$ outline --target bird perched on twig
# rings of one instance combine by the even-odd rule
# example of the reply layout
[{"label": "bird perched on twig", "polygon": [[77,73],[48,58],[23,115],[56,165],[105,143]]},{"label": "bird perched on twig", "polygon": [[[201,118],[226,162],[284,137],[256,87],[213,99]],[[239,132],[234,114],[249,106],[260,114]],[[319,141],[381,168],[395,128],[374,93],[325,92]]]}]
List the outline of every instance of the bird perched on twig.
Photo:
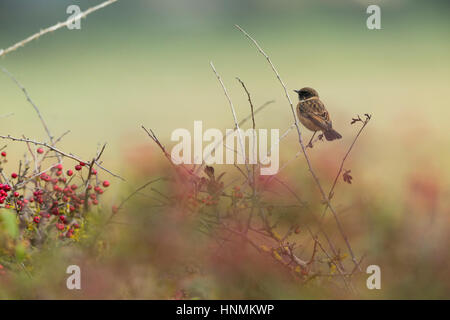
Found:
[{"label": "bird perched on twig", "polygon": [[306,128],[314,132],[313,137],[308,145],[312,147],[311,143],[317,131],[322,131],[325,138],[329,141],[342,138],[340,134],[332,128],[332,123],[329,114],[321,100],[319,98],[318,92],[312,88],[306,87],[299,90],[294,90],[299,95],[299,102],[297,106],[297,114],[300,121]]}]

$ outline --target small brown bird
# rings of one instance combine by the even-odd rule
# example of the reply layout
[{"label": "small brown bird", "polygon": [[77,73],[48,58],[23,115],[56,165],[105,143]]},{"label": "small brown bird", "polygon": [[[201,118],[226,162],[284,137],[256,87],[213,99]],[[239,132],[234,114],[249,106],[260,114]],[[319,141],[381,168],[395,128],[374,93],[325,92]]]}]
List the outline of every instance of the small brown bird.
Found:
[{"label": "small brown bird", "polygon": [[332,123],[329,114],[324,105],[319,98],[317,91],[312,88],[306,87],[299,90],[294,90],[299,95],[299,102],[297,106],[297,114],[300,121],[306,128],[314,132],[313,138],[317,131],[322,131],[326,139],[329,141],[342,138],[340,134],[332,128]]}]

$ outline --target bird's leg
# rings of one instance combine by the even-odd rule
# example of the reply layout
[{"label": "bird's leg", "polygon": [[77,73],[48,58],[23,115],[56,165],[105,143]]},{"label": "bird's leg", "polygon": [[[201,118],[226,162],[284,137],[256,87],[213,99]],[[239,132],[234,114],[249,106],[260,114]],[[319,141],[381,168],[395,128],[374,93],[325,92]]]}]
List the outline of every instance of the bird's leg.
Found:
[{"label": "bird's leg", "polygon": [[313,146],[312,142],[314,138],[317,131],[314,131],[314,132],[309,142],[306,147],[313,148]]}]

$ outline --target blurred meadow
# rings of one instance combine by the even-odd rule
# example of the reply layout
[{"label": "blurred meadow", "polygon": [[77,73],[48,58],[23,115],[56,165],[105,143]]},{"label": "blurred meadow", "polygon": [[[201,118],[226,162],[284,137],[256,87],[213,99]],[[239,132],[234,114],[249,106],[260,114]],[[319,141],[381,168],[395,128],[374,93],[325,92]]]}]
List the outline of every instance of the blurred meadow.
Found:
[{"label": "blurred meadow", "polygon": [[[202,120],[205,128],[234,128],[233,119],[225,96],[209,65],[212,60],[231,96],[239,120],[250,114],[247,97],[235,76],[244,81],[256,106],[275,100],[256,116],[256,128],[279,128],[282,134],[294,121],[282,89],[267,62],[233,25],[238,24],[253,36],[270,56],[286,84],[293,100],[298,100],[292,90],[308,86],[317,89],[343,139],[332,142],[318,142],[308,153],[323,185],[329,191],[342,158],[355,136],[358,124],[350,125],[351,118],[368,113],[372,117],[343,168],[351,171],[354,183],[346,184],[340,177],[333,201],[358,258],[364,255],[362,266],[380,265],[382,273],[382,290],[366,290],[364,272],[356,281],[357,292],[349,293],[336,285],[321,281],[302,284],[291,282],[289,274],[254,251],[231,242],[221,253],[210,253],[214,242],[195,232],[192,219],[185,220],[172,209],[159,210],[147,196],[137,195],[118,216],[118,222],[87,244],[40,250],[24,272],[19,269],[0,279],[0,298],[83,298],[168,299],[172,298],[239,299],[393,298],[397,299],[450,298],[450,256],[448,248],[450,241],[450,98],[450,37],[449,2],[443,1],[279,0],[191,0],[119,1],[81,20],[81,30],[62,29],[34,41],[0,59],[0,65],[9,70],[24,86],[39,108],[55,136],[71,130],[58,146],[85,159],[94,157],[99,144],[109,143],[101,159],[108,168],[126,178],[126,183],[110,177],[111,189],[102,204],[106,214],[137,187],[172,170],[162,153],[140,126],[151,128],[169,151],[175,143],[170,141],[171,132],[178,127],[192,131],[194,120]],[[93,1],[44,0],[40,1],[2,0],[0,4],[0,48],[6,48],[43,28],[65,20],[67,5],[76,4],[84,10],[94,5]],[[46,134],[20,89],[4,73],[0,73],[0,135],[24,136],[45,142]],[[321,215],[323,204],[301,155],[277,175],[291,186]],[[80,265],[83,271],[83,291],[65,290],[66,262]],[[299,150],[296,133],[293,129],[280,146],[280,167],[291,160]],[[2,141],[0,147],[7,143],[8,162],[4,167],[5,172],[12,172],[25,151],[24,144]],[[381,6],[381,30],[368,30],[366,8],[370,3]],[[328,212],[325,226],[344,252],[345,247]],[[219,166],[216,172],[228,171],[224,178],[229,183],[236,170],[233,166]],[[304,213],[289,209],[288,215],[303,221]],[[295,202],[288,194],[282,194],[278,201],[287,204]],[[171,188],[159,181],[157,186],[169,194]],[[302,130],[306,143],[311,133]]]}]

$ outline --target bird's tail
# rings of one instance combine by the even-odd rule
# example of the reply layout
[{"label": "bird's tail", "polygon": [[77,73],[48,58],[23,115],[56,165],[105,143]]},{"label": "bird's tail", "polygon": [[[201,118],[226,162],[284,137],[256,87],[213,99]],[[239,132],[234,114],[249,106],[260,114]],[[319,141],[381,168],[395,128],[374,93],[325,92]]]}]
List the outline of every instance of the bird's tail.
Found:
[{"label": "bird's tail", "polygon": [[323,132],[325,136],[326,140],[331,141],[333,140],[342,138],[342,137],[338,132],[333,129],[329,129],[329,130]]}]

